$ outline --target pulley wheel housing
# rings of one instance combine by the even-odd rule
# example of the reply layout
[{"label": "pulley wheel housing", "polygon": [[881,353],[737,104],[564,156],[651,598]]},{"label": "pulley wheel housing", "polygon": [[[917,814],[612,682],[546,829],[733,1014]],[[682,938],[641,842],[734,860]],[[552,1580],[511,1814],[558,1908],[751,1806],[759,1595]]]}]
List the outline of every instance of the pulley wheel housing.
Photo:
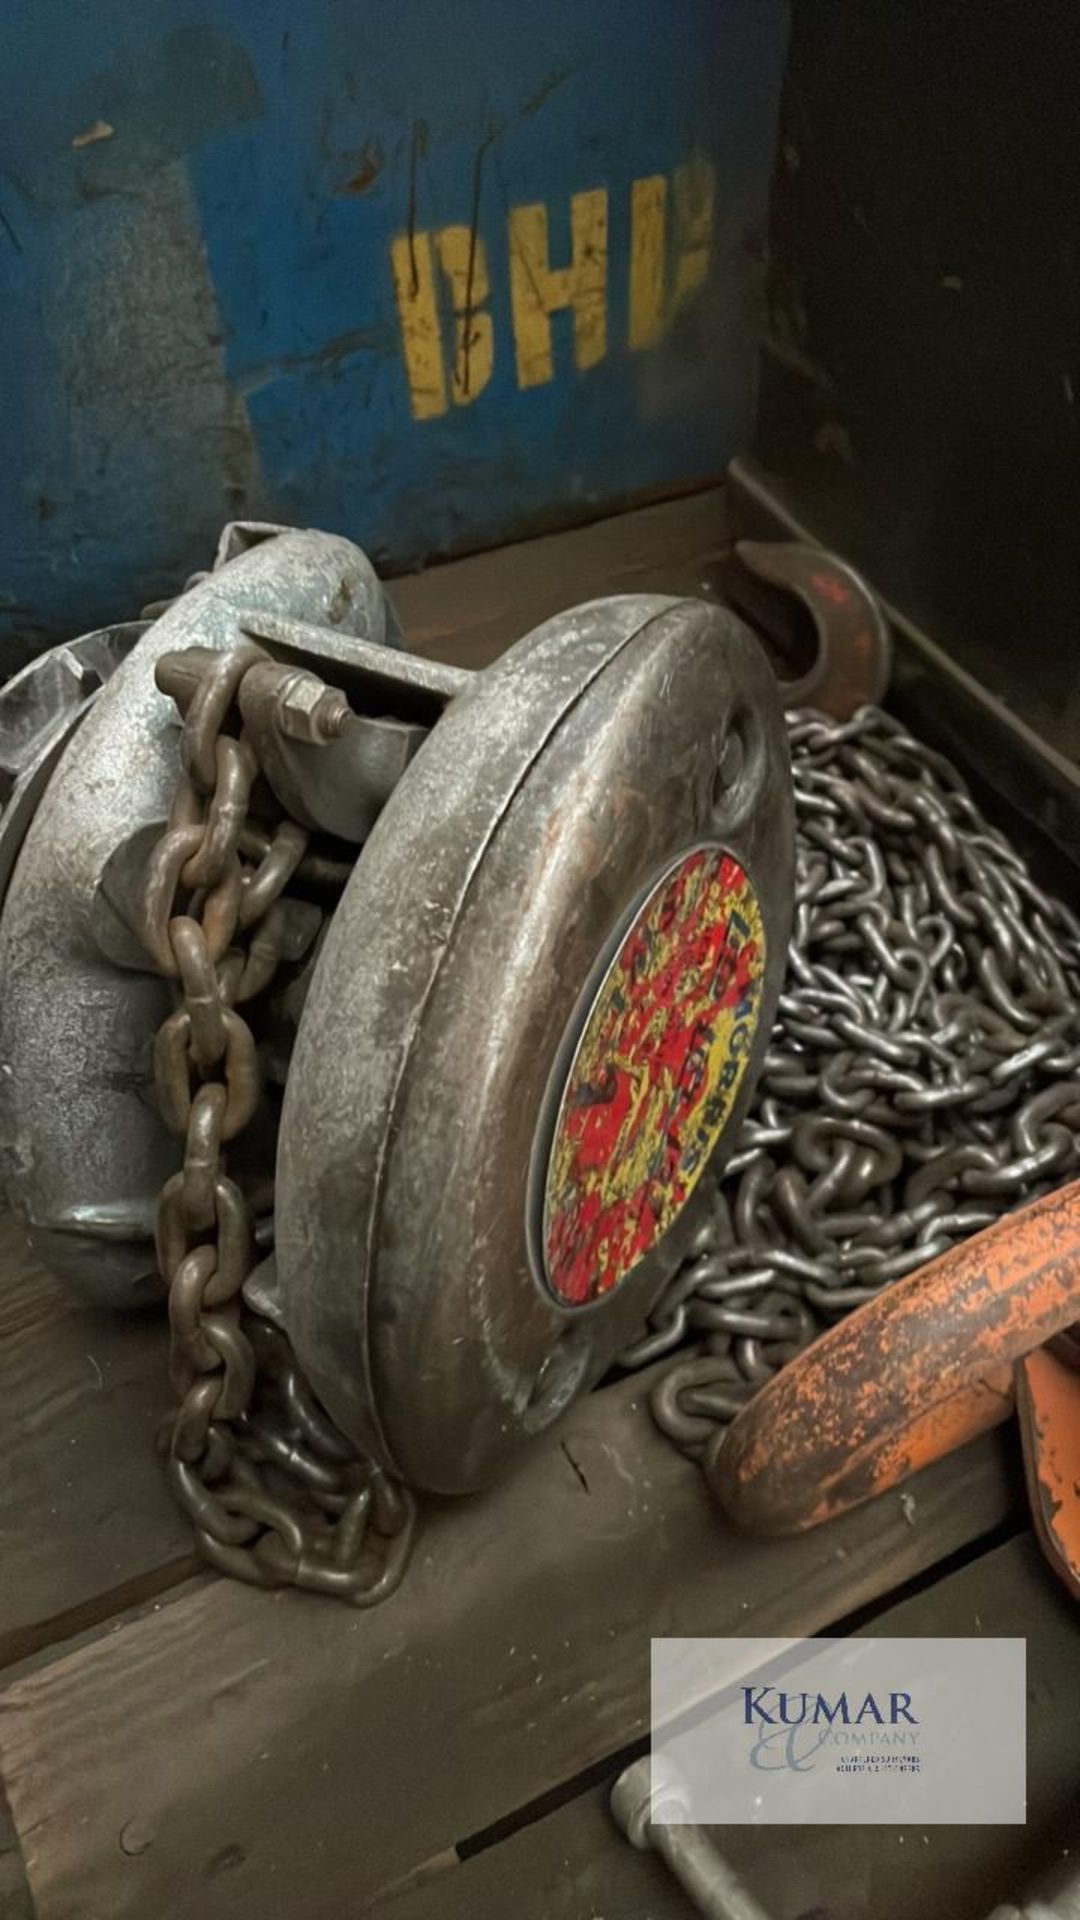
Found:
[{"label": "pulley wheel housing", "polygon": [[707,1178],[732,1150],[767,1045],[784,966],[792,902],[793,812],[785,730],[776,683],[757,642],[733,615],[701,602],[631,595],[592,603],[545,623],[453,699],[383,808],[330,924],[303,1013],[286,1086],[277,1171],[277,1310],[318,1393],[348,1435],[417,1487],[453,1494],[483,1485],[604,1371],[640,1327],[707,1205]]}]

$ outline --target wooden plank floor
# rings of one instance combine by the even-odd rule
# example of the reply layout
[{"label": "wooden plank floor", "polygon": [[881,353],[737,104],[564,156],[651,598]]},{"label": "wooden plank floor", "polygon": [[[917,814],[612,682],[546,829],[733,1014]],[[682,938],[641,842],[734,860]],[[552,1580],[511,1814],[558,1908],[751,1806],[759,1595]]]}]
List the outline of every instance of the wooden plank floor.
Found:
[{"label": "wooden plank floor", "polygon": [[[874,1619],[873,1632],[902,1636],[932,1634],[1026,1637],[1028,1649],[1028,1824],[1023,1828],[901,1827],[717,1828],[714,1841],[775,1920],[804,1920],[810,1913],[834,1920],[982,1920],[1002,1899],[1017,1898],[1064,1847],[1080,1848],[1080,1641],[1073,1606],[1026,1534],[973,1562]],[[637,1853],[616,1835],[608,1809],[609,1779],[465,1860],[453,1857],[421,1884],[369,1909],[376,1920],[553,1920],[692,1920],[692,1907],[654,1855]]]},{"label": "wooden plank floor", "polygon": [[161,1324],[156,1318],[95,1313],[31,1260],[20,1226],[10,1215],[0,1214],[0,1397],[5,1471],[0,1478],[0,1666],[189,1575],[194,1569],[189,1530],[163,1496],[153,1439],[164,1408],[167,1385]]},{"label": "wooden plank floor", "polygon": [[1010,1488],[994,1435],[914,1482],[914,1513],[892,1495],[826,1529],[785,1543],[736,1536],[717,1519],[699,1475],[654,1430],[634,1381],[592,1395],[533,1448],[518,1473],[491,1494],[429,1513],[407,1583],[370,1615],[290,1593],[264,1595],[217,1579],[101,1634],[12,1683],[0,1697],[0,1762],[41,1920],[174,1916],[203,1920],[264,1914],[268,1887],[288,1920],[342,1912],[639,1736],[646,1728],[651,1634],[812,1633],[998,1526],[1010,1513]]},{"label": "wooden plank floor", "polygon": [[[917,1485],[914,1515],[894,1497],[828,1531],[794,1543],[753,1542],[722,1531],[698,1477],[653,1430],[636,1381],[596,1393],[493,1495],[430,1513],[406,1587],[372,1615],[291,1594],[264,1596],[193,1571],[188,1540],[160,1480],[151,1437],[168,1397],[161,1321],[94,1315],[26,1260],[14,1225],[0,1221],[0,1400],[6,1471],[0,1478],[0,1662],[12,1662],[0,1698],[0,1762],[41,1920],[288,1915],[290,1920],[357,1913],[474,1835],[512,1816],[639,1736],[645,1723],[648,1637],[659,1632],[814,1631],[1011,1523],[1019,1511],[1009,1442],[997,1435],[934,1469]],[[632,590],[706,591],[716,583],[723,540],[722,497],[713,492],[394,583],[394,596],[413,644],[434,655],[479,665],[548,613],[596,593]]]}]

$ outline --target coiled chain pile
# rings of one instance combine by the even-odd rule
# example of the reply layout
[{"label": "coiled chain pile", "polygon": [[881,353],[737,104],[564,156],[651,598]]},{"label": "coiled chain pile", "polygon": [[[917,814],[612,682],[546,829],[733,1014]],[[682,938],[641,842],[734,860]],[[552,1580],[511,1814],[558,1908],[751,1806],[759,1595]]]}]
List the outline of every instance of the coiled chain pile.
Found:
[{"label": "coiled chain pile", "polygon": [[1080,1167],[1080,921],[1037,885],[1021,855],[984,820],[955,768],[879,709],[869,706],[842,725],[808,710],[788,714],[797,810],[796,908],[785,991],[752,1112],[689,1257],[654,1310],[646,1337],[622,1355],[623,1366],[640,1367],[697,1337],[705,1346],[670,1370],[652,1396],[654,1416],[673,1442],[695,1457],[763,1382],[825,1326],[1008,1210],[1057,1186]]}]

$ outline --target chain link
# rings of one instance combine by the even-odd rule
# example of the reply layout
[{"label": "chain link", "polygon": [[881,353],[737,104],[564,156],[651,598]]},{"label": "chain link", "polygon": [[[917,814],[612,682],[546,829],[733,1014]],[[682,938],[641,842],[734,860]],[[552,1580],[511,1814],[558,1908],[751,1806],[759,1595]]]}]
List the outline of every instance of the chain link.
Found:
[{"label": "chain link", "polygon": [[955,768],[876,707],[840,725],[806,709],[788,715],[797,809],[796,909],[786,985],[752,1112],[688,1258],[654,1310],[646,1336],[620,1357],[626,1368],[642,1367],[692,1340],[702,1345],[669,1369],[652,1396],[653,1416],[676,1445],[695,1457],[770,1376],[827,1325],[1017,1205],[1046,1192],[1080,1170],[1080,923],[1066,906],[1039,887],[1017,850],[983,819]]},{"label": "chain link", "polygon": [[[842,724],[806,710],[788,715],[797,808],[796,908],[787,979],[752,1113],[692,1248],[622,1365],[636,1369],[693,1342],[652,1394],[654,1418],[676,1445],[695,1457],[770,1376],[824,1328],[894,1280],[1080,1170],[1080,921],[1035,882],[1022,856],[982,817],[953,766],[871,706]],[[155,1078],[163,1116],[183,1141],[183,1166],[164,1186],[157,1213],[158,1260],[169,1290],[172,1380],[180,1403],[164,1437],[168,1478],[208,1562],[257,1586],[298,1585],[371,1606],[396,1588],[407,1564],[417,1516],[412,1494],[354,1451],[315,1400],[282,1333],[242,1306],[241,1289],[254,1261],[253,1211],[224,1154],[260,1107],[256,1036],[239,1008],[268,987],[283,956],[301,958],[323,916],[286,891],[294,877],[332,895],[349,871],[310,848],[301,826],[250,815],[258,768],[248,740],[231,732],[242,675],[269,657],[251,644],[225,655],[165,655],[157,679],[182,712],[181,774],[166,829],[147,863],[142,930],[148,953],[176,989],[177,1005],[155,1038]]]},{"label": "chain link", "polygon": [[171,1380],[180,1404],[161,1432],[168,1480],[208,1563],[262,1588],[292,1584],[370,1607],[398,1586],[409,1558],[416,1520],[414,1496],[351,1447],[318,1404],[282,1334],[243,1305],[241,1291],[255,1261],[254,1215],[248,1196],[228,1170],[225,1148],[249,1126],[260,1105],[259,1055],[254,1032],[239,1008],[267,989],[283,957],[299,959],[324,918],[310,902],[285,895],[295,876],[316,890],[341,884],[349,869],[308,851],[308,833],[288,818],[253,820],[248,813],[259,767],[247,738],[230,732],[242,677],[270,656],[248,642],[227,653],[206,655],[201,649],[163,656],[157,667],[158,686],[173,697],[182,715],[180,775],[166,829],[150,854],[144,884],[140,934],[156,966],[175,986],[177,1005],[158,1030],[154,1048],[155,1085],[162,1116],[183,1143],[182,1168],[165,1183],[156,1212],[157,1258],[168,1292]]}]

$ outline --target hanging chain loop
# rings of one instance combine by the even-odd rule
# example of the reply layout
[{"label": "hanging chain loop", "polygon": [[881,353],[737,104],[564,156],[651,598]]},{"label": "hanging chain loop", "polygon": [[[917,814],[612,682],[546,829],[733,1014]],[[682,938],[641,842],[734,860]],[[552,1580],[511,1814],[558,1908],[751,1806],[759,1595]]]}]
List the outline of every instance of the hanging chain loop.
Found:
[{"label": "hanging chain loop", "polygon": [[140,931],[157,970],[174,984],[177,1004],[154,1038],[154,1078],[161,1115],[182,1141],[182,1165],[161,1190],[156,1217],[157,1260],[168,1290],[171,1380],[180,1404],[162,1432],[167,1478],[207,1562],[261,1588],[292,1585],[370,1607],[388,1596],[402,1580],[417,1521],[414,1497],[375,1463],[358,1455],[316,1401],[283,1334],[244,1306],[241,1290],[256,1260],[251,1199],[228,1168],[226,1148],[248,1128],[261,1107],[259,1061],[255,1031],[238,1008],[266,989],[290,943],[286,891],[295,874],[325,884],[328,862],[308,852],[308,833],[289,818],[254,820],[249,811],[259,766],[245,734],[232,732],[242,678],[269,657],[261,647],[248,642],[222,655],[199,649],[162,656],[157,681],[182,712],[181,770],[166,829],[151,852],[145,876]]}]

